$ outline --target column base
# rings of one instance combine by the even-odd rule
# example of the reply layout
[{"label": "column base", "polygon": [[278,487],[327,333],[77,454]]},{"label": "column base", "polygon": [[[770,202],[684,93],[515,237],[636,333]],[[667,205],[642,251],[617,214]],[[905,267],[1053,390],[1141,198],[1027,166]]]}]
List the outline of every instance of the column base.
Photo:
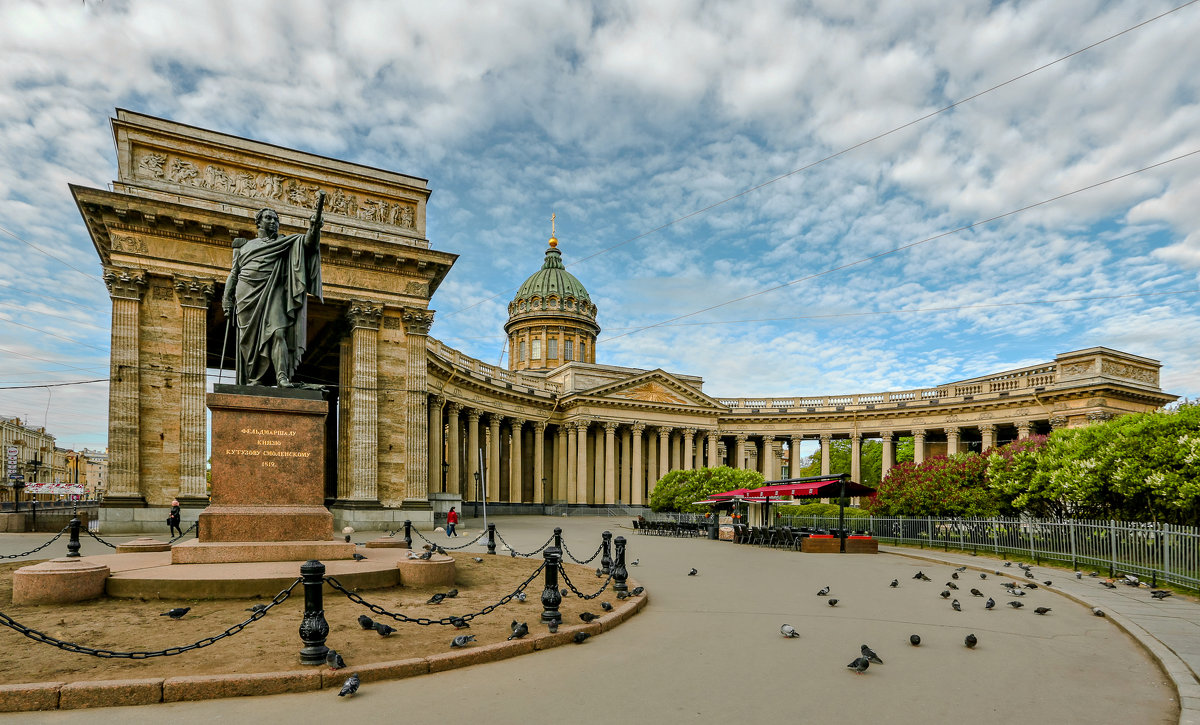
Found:
[{"label": "column base", "polygon": [[133,508],[144,507],[147,505],[145,497],[139,494],[130,494],[126,495],[118,494],[106,494],[101,504],[102,507],[121,508]]},{"label": "column base", "polygon": [[180,502],[181,508],[206,508],[210,502],[208,496],[185,496],[181,495],[174,498]]}]

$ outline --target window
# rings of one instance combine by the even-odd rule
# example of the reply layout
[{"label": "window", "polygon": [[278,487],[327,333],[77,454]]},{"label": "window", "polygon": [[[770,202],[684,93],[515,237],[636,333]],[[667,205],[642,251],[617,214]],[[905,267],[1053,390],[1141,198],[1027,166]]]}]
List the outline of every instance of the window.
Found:
[{"label": "window", "polygon": [[531,341],[531,360],[539,360],[542,358],[541,351],[541,339],[536,338]]},{"label": "window", "polygon": [[557,338],[550,338],[547,342],[547,359],[558,359],[557,345],[558,341]]},{"label": "window", "polygon": [[525,362],[525,343],[523,340],[518,343],[518,362]]},{"label": "window", "polygon": [[567,362],[573,360],[573,340],[567,339],[564,343],[564,350],[565,354],[564,358]]},{"label": "window", "polygon": [[586,362],[586,343],[581,341],[579,347],[579,360]]}]

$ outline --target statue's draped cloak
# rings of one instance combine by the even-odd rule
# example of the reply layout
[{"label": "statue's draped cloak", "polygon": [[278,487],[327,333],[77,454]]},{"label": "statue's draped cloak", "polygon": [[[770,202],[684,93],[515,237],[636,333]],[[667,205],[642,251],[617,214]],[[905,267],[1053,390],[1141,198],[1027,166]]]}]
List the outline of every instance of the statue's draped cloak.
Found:
[{"label": "statue's draped cloak", "polygon": [[256,380],[261,381],[271,363],[271,341],[277,331],[282,331],[290,352],[291,370],[275,371],[276,377],[282,372],[291,378],[305,350],[307,339],[307,295],[312,294],[321,300],[322,290],[319,247],[307,250],[305,234],[279,235],[274,239],[235,240],[233,267],[229,282],[236,285],[236,319],[238,328],[236,366],[237,384],[244,385]]}]

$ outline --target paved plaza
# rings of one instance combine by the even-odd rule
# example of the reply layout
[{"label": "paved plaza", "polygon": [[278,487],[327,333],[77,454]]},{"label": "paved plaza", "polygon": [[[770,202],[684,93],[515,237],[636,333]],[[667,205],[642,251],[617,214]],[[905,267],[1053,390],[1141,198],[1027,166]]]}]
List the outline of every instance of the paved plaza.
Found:
[{"label": "paved plaza", "polygon": [[[661,723],[775,719],[808,722],[864,721],[923,724],[948,722],[1159,723],[1192,722],[1198,687],[1190,670],[1200,656],[1200,606],[1184,595],[1153,602],[1147,590],[1104,590],[1095,579],[1078,580],[1064,570],[1034,566],[1038,581],[1051,579],[1055,586],[1029,591],[1020,610],[1010,608],[1001,582],[1022,573],[991,558],[906,548],[855,556],[805,554],[705,540],[635,535],[624,518],[503,517],[494,520],[505,539],[521,551],[538,547],[558,524],[573,555],[589,556],[605,528],[629,540],[630,575],[648,588],[650,605],[630,621],[580,646],[561,647],[505,661],[400,681],[366,683],[354,699],[338,698],[333,691],[89,711],[26,713],[0,716],[0,722],[47,723],[95,722],[96,718],[131,723],[308,722],[350,717],[364,722],[406,719],[501,723],[560,720],[581,724],[629,719]],[[46,539],[47,535],[0,535],[0,554],[21,552]],[[885,660],[859,676],[846,668],[866,642]],[[959,575],[961,613],[938,596],[956,566],[972,567]],[[0,635],[7,651],[35,645],[7,630]],[[968,590],[974,586],[999,604],[990,612]],[[1126,630],[1156,648],[1167,673]],[[778,633],[781,624],[791,623],[802,636],[787,640]],[[815,592],[826,585],[840,602],[834,608]],[[534,622],[540,607],[532,596],[522,619]],[[1182,684],[1185,708],[1181,716],[1171,675]],[[976,633],[979,646],[970,651],[961,644],[966,633]],[[85,541],[84,555],[109,553],[93,541]],[[463,526],[473,537],[480,527],[477,519],[468,519]],[[1093,602],[1111,615],[1101,620],[1089,611]],[[931,583],[912,579],[918,569],[932,577]],[[920,648],[907,644],[912,633],[922,636]],[[1038,605],[1052,608],[1044,617],[1032,613]],[[364,531],[355,540],[373,539],[377,534]],[[492,615],[508,619],[508,607]],[[238,647],[236,639],[215,646]]]}]

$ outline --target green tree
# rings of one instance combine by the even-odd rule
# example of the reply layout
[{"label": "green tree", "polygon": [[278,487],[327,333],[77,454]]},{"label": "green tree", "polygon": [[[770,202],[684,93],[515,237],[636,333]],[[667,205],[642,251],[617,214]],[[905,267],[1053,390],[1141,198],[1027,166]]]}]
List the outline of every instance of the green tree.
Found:
[{"label": "green tree", "polygon": [[1000,512],[1001,498],[988,486],[986,478],[987,458],[971,452],[947,457],[938,455],[919,464],[908,462],[897,464],[880,484],[875,495],[865,500],[863,508],[872,514],[916,516],[968,516],[972,517],[993,516]]},{"label": "green tree", "polygon": [[743,488],[755,488],[764,484],[764,477],[756,471],[723,467],[673,471],[660,478],[650,496],[650,506],[653,511],[704,512],[711,510],[708,505],[694,505],[694,502],[702,500],[712,494]]}]

